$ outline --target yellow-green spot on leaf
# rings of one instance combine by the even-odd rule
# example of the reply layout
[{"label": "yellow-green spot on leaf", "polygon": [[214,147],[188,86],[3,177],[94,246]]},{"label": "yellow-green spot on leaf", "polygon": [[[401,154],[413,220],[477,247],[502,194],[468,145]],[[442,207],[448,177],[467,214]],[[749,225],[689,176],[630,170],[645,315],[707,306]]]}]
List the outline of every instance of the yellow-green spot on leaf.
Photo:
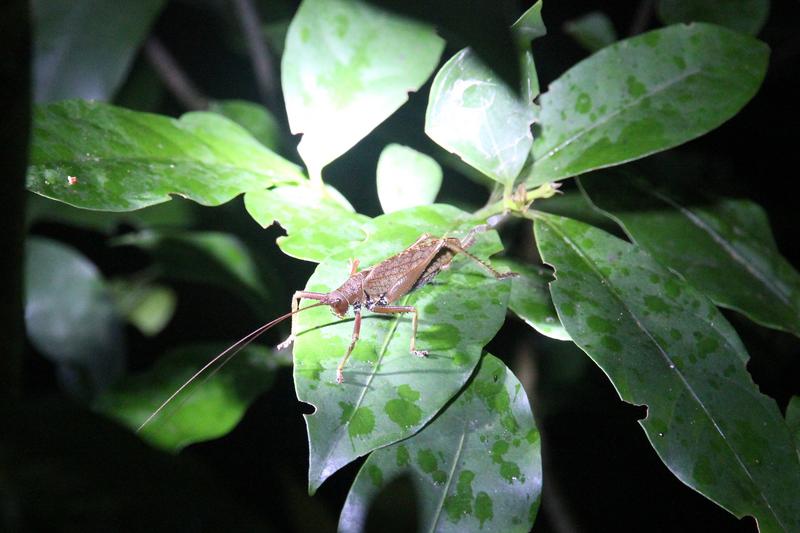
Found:
[{"label": "yellow-green spot on leaf", "polygon": [[413,402],[419,401],[420,397],[420,392],[415,390],[408,385],[404,384],[399,386],[397,390],[398,396],[403,399]]},{"label": "yellow-green spot on leaf", "polygon": [[368,464],[367,472],[372,482],[375,487],[381,487],[383,483],[383,475],[382,471],[379,467],[374,464]]},{"label": "yellow-green spot on leaf", "polygon": [[439,307],[434,304],[429,304],[425,306],[424,310],[423,310],[425,314],[437,314],[439,311]]},{"label": "yellow-green spot on leaf", "polygon": [[719,347],[719,343],[717,339],[712,337],[706,337],[699,342],[697,346],[699,354],[703,357],[712,353]]},{"label": "yellow-green spot on leaf", "polygon": [[417,455],[417,462],[422,471],[430,475],[435,484],[440,485],[446,481],[447,476],[445,472],[438,468],[438,462],[433,452],[428,449],[420,450]]},{"label": "yellow-green spot on leaf", "polygon": [[468,470],[465,470],[460,473],[456,488],[455,494],[450,495],[445,499],[444,506],[450,521],[457,523],[463,516],[472,514],[472,503],[473,497],[472,482],[475,477],[474,473]]},{"label": "yellow-green spot on leaf", "polygon": [[410,465],[410,455],[407,448],[401,444],[397,449],[396,456],[396,463],[398,467],[404,467]]},{"label": "yellow-green spot on leaf", "polygon": [[346,424],[350,418],[353,412],[353,408],[354,408],[353,404],[349,402],[339,401],[338,404],[342,412],[341,413],[339,421],[342,425]]},{"label": "yellow-green spot on leaf", "polygon": [[669,311],[670,307],[664,300],[657,296],[649,295],[644,297],[644,302],[648,309],[654,312],[659,313],[665,313]]},{"label": "yellow-green spot on leaf", "polygon": [[620,342],[617,338],[610,336],[606,335],[601,338],[601,344],[607,349],[614,352],[619,352],[622,350],[622,346]]},{"label": "yellow-green spot on leaf", "polygon": [[595,315],[593,315],[588,317],[586,321],[589,328],[596,332],[603,333],[612,333],[616,331],[616,325],[612,322],[602,317]]},{"label": "yellow-green spot on leaf", "polygon": [[629,75],[626,79],[626,84],[628,92],[634,99],[640,97],[646,93],[646,86],[633,75]]},{"label": "yellow-green spot on leaf", "polygon": [[416,405],[410,401],[401,398],[389,400],[385,405],[384,409],[390,420],[402,428],[407,429],[419,423],[422,416],[422,410]]},{"label": "yellow-green spot on leaf", "polygon": [[533,428],[527,433],[525,438],[528,443],[530,444],[534,444],[539,441],[540,437],[540,435],[537,429]]},{"label": "yellow-green spot on leaf", "polygon": [[576,100],[575,109],[578,113],[584,114],[589,112],[592,107],[592,101],[590,95],[586,93],[581,93]]},{"label": "yellow-green spot on leaf", "polygon": [[500,473],[503,478],[511,484],[516,479],[520,479],[521,475],[519,466],[515,463],[505,460],[504,456],[508,451],[510,446],[508,442],[499,440],[493,444],[490,454],[494,463],[500,465]]},{"label": "yellow-green spot on leaf", "polygon": [[366,435],[372,432],[375,426],[375,416],[369,408],[365,407],[360,407],[355,410],[348,426],[348,432],[351,437]]},{"label": "yellow-green spot on leaf", "polygon": [[475,499],[475,517],[479,520],[481,529],[484,524],[487,520],[493,520],[493,502],[487,493],[482,491],[478,493]]}]

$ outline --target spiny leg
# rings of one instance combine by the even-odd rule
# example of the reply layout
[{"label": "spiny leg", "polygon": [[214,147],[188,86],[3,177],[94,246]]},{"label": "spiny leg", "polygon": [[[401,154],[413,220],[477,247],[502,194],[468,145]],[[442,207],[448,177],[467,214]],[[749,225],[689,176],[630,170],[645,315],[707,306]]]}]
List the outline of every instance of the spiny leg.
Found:
[{"label": "spiny leg", "polygon": [[428,355],[428,350],[416,350],[415,343],[416,338],[418,321],[418,313],[416,307],[412,306],[375,306],[370,310],[376,313],[386,314],[409,313],[413,313],[412,322],[412,333],[410,347],[410,352],[416,356],[423,357]]},{"label": "spiny leg", "polygon": [[287,348],[294,342],[297,332],[297,312],[301,299],[309,299],[318,301],[322,301],[329,295],[325,293],[321,293],[304,291],[296,291],[292,298],[291,310],[293,314],[291,321],[291,328],[289,337],[275,347],[279,350]]},{"label": "spiny leg", "polygon": [[350,356],[360,335],[361,319],[361,313],[360,309],[355,309],[355,318],[353,331],[350,343],[346,352],[346,353],[337,367],[337,374],[336,381],[340,384],[344,381],[343,376],[343,368]]},{"label": "spiny leg", "polygon": [[512,272],[501,273],[479,258],[472,254],[466,251],[461,241],[455,238],[448,238],[444,245],[446,247],[455,253],[461,253],[475,262],[497,279],[505,279],[520,276],[516,273]]}]

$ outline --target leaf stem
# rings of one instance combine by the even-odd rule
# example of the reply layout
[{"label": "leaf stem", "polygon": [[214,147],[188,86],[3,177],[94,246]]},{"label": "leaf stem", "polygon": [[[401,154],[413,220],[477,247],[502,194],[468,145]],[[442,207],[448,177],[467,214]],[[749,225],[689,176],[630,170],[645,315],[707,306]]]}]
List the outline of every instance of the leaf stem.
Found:
[{"label": "leaf stem", "polygon": [[244,35],[248,49],[259,93],[263,103],[275,114],[279,110],[279,98],[275,78],[276,69],[265,39],[261,31],[261,20],[253,0],[232,0]]}]

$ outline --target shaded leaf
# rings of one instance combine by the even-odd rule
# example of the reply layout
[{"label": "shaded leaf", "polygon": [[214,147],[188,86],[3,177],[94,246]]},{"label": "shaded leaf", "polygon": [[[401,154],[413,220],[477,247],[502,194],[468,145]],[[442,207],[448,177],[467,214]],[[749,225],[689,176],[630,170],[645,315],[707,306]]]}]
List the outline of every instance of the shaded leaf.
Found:
[{"label": "shaded leaf", "polygon": [[111,295],[97,267],[80,253],[72,248],[52,240],[32,236],[27,243],[25,269],[25,322],[28,337],[35,348],[58,366],[60,379],[64,387],[75,396],[87,397],[107,387],[121,375],[125,367],[124,343],[121,323],[116,313]]},{"label": "shaded leaf", "polygon": [[297,167],[264,147],[239,126],[215,113],[193,112],[185,114],[179,119],[131,111],[105,104],[80,101],[66,101],[37,107],[35,111],[27,188],[38,194],[82,208],[112,211],[132,210],[167,201],[171,194],[183,196],[205,205],[219,205],[246,191],[264,188],[278,183],[302,181],[304,178]]},{"label": "shaded leaf", "polygon": [[283,252],[293,257],[310,261],[319,262],[345,243],[357,241],[365,238],[361,226],[368,221],[369,217],[355,213],[347,201],[333,188],[327,186],[325,194],[314,186],[283,186],[272,189],[248,193],[245,197],[245,206],[249,214],[263,227],[268,227],[277,221],[289,234],[276,240]]},{"label": "shaded leaf", "polygon": [[379,158],[376,174],[378,195],[383,211],[387,213],[421,205],[427,205],[434,202],[442,183],[442,169],[434,159],[427,155],[408,147],[396,144],[389,144],[383,150]]},{"label": "shaded leaf", "polygon": [[[298,399],[316,407],[316,412],[306,417],[310,446],[309,488],[312,492],[336,470],[372,450],[412,435],[428,422],[465,383],[479,360],[481,349],[494,335],[504,320],[509,290],[509,281],[498,281],[465,257],[456,256],[451,268],[427,285],[398,300],[397,305],[415,305],[420,313],[417,346],[430,352],[426,359],[410,355],[411,315],[379,315],[365,311],[360,338],[344,371],[344,384],[336,384],[335,370],[351,339],[353,320],[337,320],[325,307],[314,308],[298,315],[298,335],[294,349],[294,376]],[[339,286],[348,276],[350,258],[359,258],[363,269],[405,249],[424,233],[462,236],[478,222],[458,209],[442,204],[405,210],[378,217],[362,226],[366,237],[357,243],[334,250],[309,279],[306,290],[329,292]],[[471,252],[483,258],[502,248],[495,232],[480,235]]]},{"label": "shaded leaf", "polygon": [[618,223],[633,240],[662,264],[679,272],[696,288],[703,292],[718,305],[739,311],[760,324],[800,335],[800,276],[778,251],[764,209],[749,201],[709,196],[700,192],[694,183],[682,185],[671,179],[669,189],[645,179],[628,175],[616,174],[612,176],[599,175],[581,179],[581,185],[595,206]]},{"label": "shaded leaf", "polygon": [[512,32],[518,47],[526,50],[530,48],[530,43],[537,38],[545,36],[547,32],[542,17],[542,0],[538,0],[536,3],[523,13],[517,21],[511,26]]},{"label": "shaded leaf", "polygon": [[679,25],[649,32],[611,45],[574,66],[549,86],[548,91],[541,96],[540,133],[533,145],[534,166],[525,183],[530,186],[566,178],[599,168],[619,164],[681,144],[715,128],[736,114],[756,92],[765,74],[769,52],[765,44],[753,38],[713,25],[699,23],[687,26]]},{"label": "shaded leaf", "polygon": [[[276,365],[267,349],[260,346],[250,345],[232,359],[224,368],[210,379],[198,378],[138,433],[143,439],[162,449],[176,451],[192,443],[209,440],[225,435],[236,426],[251,402],[272,384]],[[222,344],[199,344],[175,349],[163,355],[150,371],[127,377],[95,401],[94,408],[135,430],[169,397],[195,373],[217,354],[226,348]]]},{"label": "shaded leaf", "polygon": [[606,14],[600,11],[592,11],[578,18],[568,21],[564,25],[564,31],[579,43],[582,47],[591,52],[601,49],[617,41],[618,37],[612,22]]},{"label": "shaded leaf", "polygon": [[558,340],[571,340],[558,317],[550,293],[548,285],[554,278],[551,270],[543,266],[530,266],[508,258],[499,258],[492,261],[497,266],[503,266],[508,270],[517,273],[518,277],[512,278],[511,292],[509,300],[509,309],[538,332],[548,337]]},{"label": "shaded leaf", "polygon": [[738,31],[754,35],[758,34],[767,20],[770,7],[770,0],[727,0],[723,2],[710,2],[706,0],[660,0],[658,4],[658,16],[666,24],[697,22],[707,22],[717,24]]},{"label": "shaded leaf", "polygon": [[154,336],[163,330],[171,319],[177,305],[177,296],[174,290],[169,287],[163,285],[143,283],[124,279],[117,279],[110,284],[110,288],[115,301],[117,312],[123,316],[145,336]]},{"label": "shaded leaf", "polygon": [[313,177],[319,176],[323,167],[347,151],[408,100],[408,92],[417,90],[427,79],[437,64],[444,44],[431,27],[378,9],[360,1],[330,0],[304,0],[290,25],[281,67],[283,93],[292,134],[304,134],[297,149]]},{"label": "shaded leaf", "polygon": [[241,126],[263,145],[273,151],[278,152],[281,147],[281,136],[280,127],[276,119],[263,105],[243,100],[224,100],[210,103],[209,111],[222,115]]},{"label": "shaded leaf", "polygon": [[74,98],[110,100],[123,81],[138,50],[156,17],[162,8],[165,0],[145,0],[121,4],[99,0],[33,0],[32,5],[34,29],[34,94],[36,102],[43,102]]},{"label": "shaded leaf", "polygon": [[666,466],[683,482],[737,516],[754,515],[762,532],[789,531],[800,528],[800,501],[794,496],[800,483],[800,462],[783,418],[773,399],[761,394],[744,367],[749,357],[735,331],[711,302],[685,282],[635,246],[585,224],[540,212],[535,219],[536,238],[542,258],[556,269],[556,280],[550,286],[557,311],[569,335],[607,374],[623,400],[648,407],[646,418],[640,422],[649,440]]},{"label": "shaded leaf", "polygon": [[240,240],[232,235],[220,232],[160,231],[145,230],[137,233],[130,233],[113,240],[113,244],[136,246],[150,252],[153,256],[158,267],[159,273],[168,278],[196,283],[217,285],[238,295],[257,312],[266,313],[265,303],[269,294],[259,276],[257,267],[251,253]]},{"label": "shaded leaf", "polygon": [[383,486],[401,474],[409,475],[419,496],[419,518],[418,531],[479,531],[530,531],[539,506],[542,482],[539,432],[535,425],[528,399],[519,382],[500,360],[488,354],[482,360],[475,376],[455,400],[430,424],[411,438],[373,452],[362,467],[349,493],[340,517],[339,532],[363,531],[369,505]]},{"label": "shaded leaf", "polygon": [[786,422],[790,431],[794,437],[795,445],[800,457],[800,396],[795,396],[791,398],[786,410]]}]

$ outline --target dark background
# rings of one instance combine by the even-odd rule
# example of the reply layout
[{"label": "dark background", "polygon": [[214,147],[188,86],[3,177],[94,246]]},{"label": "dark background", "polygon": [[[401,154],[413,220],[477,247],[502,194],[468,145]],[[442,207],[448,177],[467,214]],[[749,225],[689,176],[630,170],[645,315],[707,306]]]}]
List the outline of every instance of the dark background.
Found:
[{"label": "dark background", "polygon": [[[119,426],[92,413],[59,392],[53,366],[29,345],[25,347],[21,399],[3,407],[0,429],[0,530],[227,530],[332,531],[358,464],[350,465],[329,479],[313,498],[306,494],[307,444],[302,414],[308,410],[295,399],[289,368],[282,371],[272,389],[257,399],[237,428],[223,439],[190,446],[177,457],[155,451]],[[658,459],[637,422],[645,411],[621,402],[606,377],[574,346],[544,339],[517,320],[509,319],[488,350],[504,359],[528,387],[542,438],[545,483],[536,532],[621,530],[678,531],[696,530],[755,531],[753,519],[739,520],[680,483]],[[779,248],[794,266],[800,266],[797,201],[792,191],[797,123],[800,2],[775,1],[767,24],[759,36],[773,48],[769,70],[760,92],[737,116],[712,133],[672,151],[679,162],[698,154],[705,161],[698,186],[755,200],[767,209]],[[203,92],[214,97],[259,100],[247,55],[231,43],[236,24],[211,0],[202,2],[170,1],[153,30]],[[235,340],[269,317],[255,316],[242,301],[219,288],[178,282],[179,309],[164,334],[148,339],[129,326],[126,333],[133,368],[145,368],[154,355],[172,346],[199,340]],[[379,152],[389,141],[431,150],[422,128],[429,83],[372,135],[326,169],[326,180],[343,192],[360,213],[380,214],[373,178]],[[199,229],[229,231],[243,238],[257,255],[267,283],[275,284],[275,314],[288,306],[292,290],[303,286],[314,266],[283,256],[273,244],[281,229],[260,230],[237,199],[215,210],[195,206]],[[561,30],[564,22],[598,8],[609,14],[621,38],[628,35],[641,2],[549,1],[543,11],[549,34],[533,44],[542,89],[587,53]],[[788,335],[758,327],[733,313],[726,313],[741,335],[752,357],[749,367],[758,386],[784,409],[790,395],[800,393],[800,341]],[[105,235],[53,223],[37,223],[29,231],[71,244],[96,262],[106,277],[133,272],[147,266],[148,256],[129,248],[108,248]],[[401,482],[377,511],[390,516],[375,517],[382,530],[401,530],[413,521],[413,496]],[[175,116],[186,110],[158,84],[146,100],[127,85],[119,92],[118,103]],[[448,171],[440,201],[479,206],[487,195],[481,186]],[[519,256],[530,246],[525,227],[508,227],[502,238]],[[263,19],[274,20],[292,15],[293,5],[265,1],[260,4]],[[13,138],[11,110],[3,109],[2,139]],[[133,72],[153,77],[142,54],[134,63]],[[25,95],[9,94],[6,102],[25,104]],[[282,332],[271,332],[264,342],[278,343]],[[459,47],[448,42],[445,60]],[[660,26],[654,13],[645,28]],[[519,14],[528,5],[519,1]]]}]

